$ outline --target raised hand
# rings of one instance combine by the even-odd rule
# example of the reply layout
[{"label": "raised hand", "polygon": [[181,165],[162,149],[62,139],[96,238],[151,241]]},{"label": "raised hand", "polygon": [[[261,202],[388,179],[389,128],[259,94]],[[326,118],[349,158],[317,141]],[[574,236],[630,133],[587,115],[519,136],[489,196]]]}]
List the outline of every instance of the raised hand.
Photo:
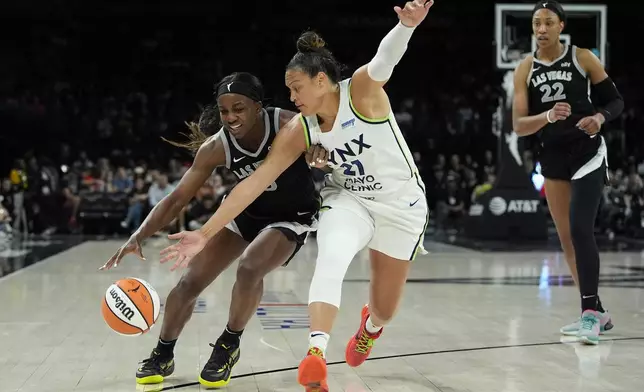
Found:
[{"label": "raised hand", "polygon": [[168,238],[172,240],[179,240],[176,244],[168,246],[159,253],[163,256],[159,262],[164,263],[176,259],[175,263],[170,270],[173,271],[180,267],[187,267],[195,255],[199,253],[205,246],[207,242],[206,236],[201,231],[183,231],[179,233],[169,235]]},{"label": "raised hand", "polygon": [[99,270],[106,270],[118,266],[122,258],[126,255],[131,253],[136,255],[142,260],[146,260],[142,253],[142,250],[139,242],[135,235],[132,235],[126,243],[120,247],[117,251]]},{"label": "raised hand", "polygon": [[434,4],[434,0],[413,0],[415,1],[410,1],[405,4],[404,8],[394,7],[394,10],[397,14],[402,24],[408,27],[415,27],[419,25],[425,18],[429,10]]}]

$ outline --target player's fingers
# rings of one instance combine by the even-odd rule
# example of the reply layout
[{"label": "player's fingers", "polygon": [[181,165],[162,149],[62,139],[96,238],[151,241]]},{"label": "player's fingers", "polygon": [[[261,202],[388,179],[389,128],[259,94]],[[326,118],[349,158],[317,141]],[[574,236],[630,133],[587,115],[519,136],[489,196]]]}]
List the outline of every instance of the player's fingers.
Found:
[{"label": "player's fingers", "polygon": [[397,6],[396,7],[395,5],[394,10],[398,16],[402,16],[402,11],[401,7]]},{"label": "player's fingers", "polygon": [[587,117],[582,119],[578,122],[577,127],[582,128],[583,128],[587,127],[590,123],[591,122]]},{"label": "player's fingers", "polygon": [[325,163],[326,161],[325,154],[326,156],[326,151],[324,148],[320,147],[316,149],[316,163]]},{"label": "player's fingers", "polygon": [[313,164],[313,147],[311,147],[306,151],[305,155],[305,159],[308,164],[311,165]]},{"label": "player's fingers", "polygon": [[179,268],[184,260],[185,260],[185,256],[183,255],[179,255],[175,263],[171,268],[170,270],[173,271]]},{"label": "player's fingers", "polygon": [[434,0],[431,0],[427,2],[423,6],[427,9],[431,8],[434,4]]},{"label": "player's fingers", "polygon": [[145,256],[143,255],[141,247],[137,245],[136,249],[135,250],[136,255],[142,260],[146,260]]},{"label": "player's fingers", "polygon": [[112,268],[116,255],[115,253],[101,268],[100,266],[99,270],[106,270]]},{"label": "player's fingers", "polygon": [[171,252],[173,253],[169,253],[160,259],[160,263],[163,264],[176,258],[178,254],[178,252]]},{"label": "player's fingers", "polygon": [[173,244],[175,245],[171,245],[165,248],[160,251],[160,255],[164,255],[169,253],[176,252],[179,250],[179,244]]},{"label": "player's fingers", "polygon": [[183,268],[187,268],[189,265],[192,259],[192,257],[184,257],[184,259],[181,264],[182,269]]},{"label": "player's fingers", "polygon": [[181,231],[181,232],[173,234],[169,234],[168,237],[168,239],[173,240],[179,240],[183,239],[186,235],[187,234],[185,231]]}]

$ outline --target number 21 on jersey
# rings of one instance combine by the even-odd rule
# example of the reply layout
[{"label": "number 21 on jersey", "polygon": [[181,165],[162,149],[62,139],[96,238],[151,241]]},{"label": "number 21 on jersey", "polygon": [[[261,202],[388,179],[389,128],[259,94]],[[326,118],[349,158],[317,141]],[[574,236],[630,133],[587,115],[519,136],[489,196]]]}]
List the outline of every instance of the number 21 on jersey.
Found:
[{"label": "number 21 on jersey", "polygon": [[354,176],[358,175],[362,176],[365,175],[364,167],[363,167],[362,163],[358,160],[352,160],[354,161],[346,162],[342,163],[340,166],[345,169],[343,174],[347,176]]}]

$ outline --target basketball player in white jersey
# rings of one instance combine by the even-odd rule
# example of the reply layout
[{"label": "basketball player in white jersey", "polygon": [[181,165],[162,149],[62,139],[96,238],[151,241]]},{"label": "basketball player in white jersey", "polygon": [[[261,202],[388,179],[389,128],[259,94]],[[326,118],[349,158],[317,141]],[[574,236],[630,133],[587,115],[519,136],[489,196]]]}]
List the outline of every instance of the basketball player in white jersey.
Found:
[{"label": "basketball player in white jersey", "polygon": [[309,309],[311,324],[308,353],[299,366],[298,382],[309,391],[327,391],[325,353],[331,329],[340,304],[343,278],[352,259],[364,247],[369,247],[372,273],[369,304],[363,308],[360,327],[346,346],[346,361],[351,366],[358,366],[366,360],[376,339],[382,334],[383,328],[393,317],[399,304],[412,260],[422,248],[428,213],[425,190],[410,152],[395,121],[388,97],[383,88],[405,51],[415,28],[424,20],[434,1],[416,0],[395,9],[400,21],[382,41],[374,58],[355,72],[351,79],[340,81],[340,67],[320,36],[311,32],[304,33],[297,42],[298,51],[288,65],[285,79],[293,101],[301,112],[278,133],[268,156],[255,172],[237,185],[212,217],[199,231],[179,233],[168,237],[181,241],[163,250],[163,262],[175,259],[178,264],[186,265],[216,233],[220,231],[257,197],[298,157],[312,144],[319,144],[329,151],[328,162],[332,170],[322,191],[323,203],[317,238],[319,251],[309,293]]}]

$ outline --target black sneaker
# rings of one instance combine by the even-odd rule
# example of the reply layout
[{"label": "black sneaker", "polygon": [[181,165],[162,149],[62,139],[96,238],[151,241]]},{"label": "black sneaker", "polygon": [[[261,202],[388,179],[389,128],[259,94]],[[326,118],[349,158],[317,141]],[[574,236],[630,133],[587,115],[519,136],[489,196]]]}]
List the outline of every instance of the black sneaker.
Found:
[{"label": "black sneaker", "polygon": [[165,377],[170,376],[174,371],[175,366],[173,357],[167,358],[162,358],[159,351],[154,348],[150,356],[150,357],[140,362],[141,365],[138,369],[136,375],[136,382],[139,384],[153,384],[162,383]]},{"label": "black sneaker", "polygon": [[226,386],[230,381],[233,367],[240,358],[240,349],[238,344],[220,341],[219,340],[214,344],[210,343],[210,346],[214,348],[209,360],[204,367],[200,375],[199,380],[200,384],[210,388],[218,388]]}]

